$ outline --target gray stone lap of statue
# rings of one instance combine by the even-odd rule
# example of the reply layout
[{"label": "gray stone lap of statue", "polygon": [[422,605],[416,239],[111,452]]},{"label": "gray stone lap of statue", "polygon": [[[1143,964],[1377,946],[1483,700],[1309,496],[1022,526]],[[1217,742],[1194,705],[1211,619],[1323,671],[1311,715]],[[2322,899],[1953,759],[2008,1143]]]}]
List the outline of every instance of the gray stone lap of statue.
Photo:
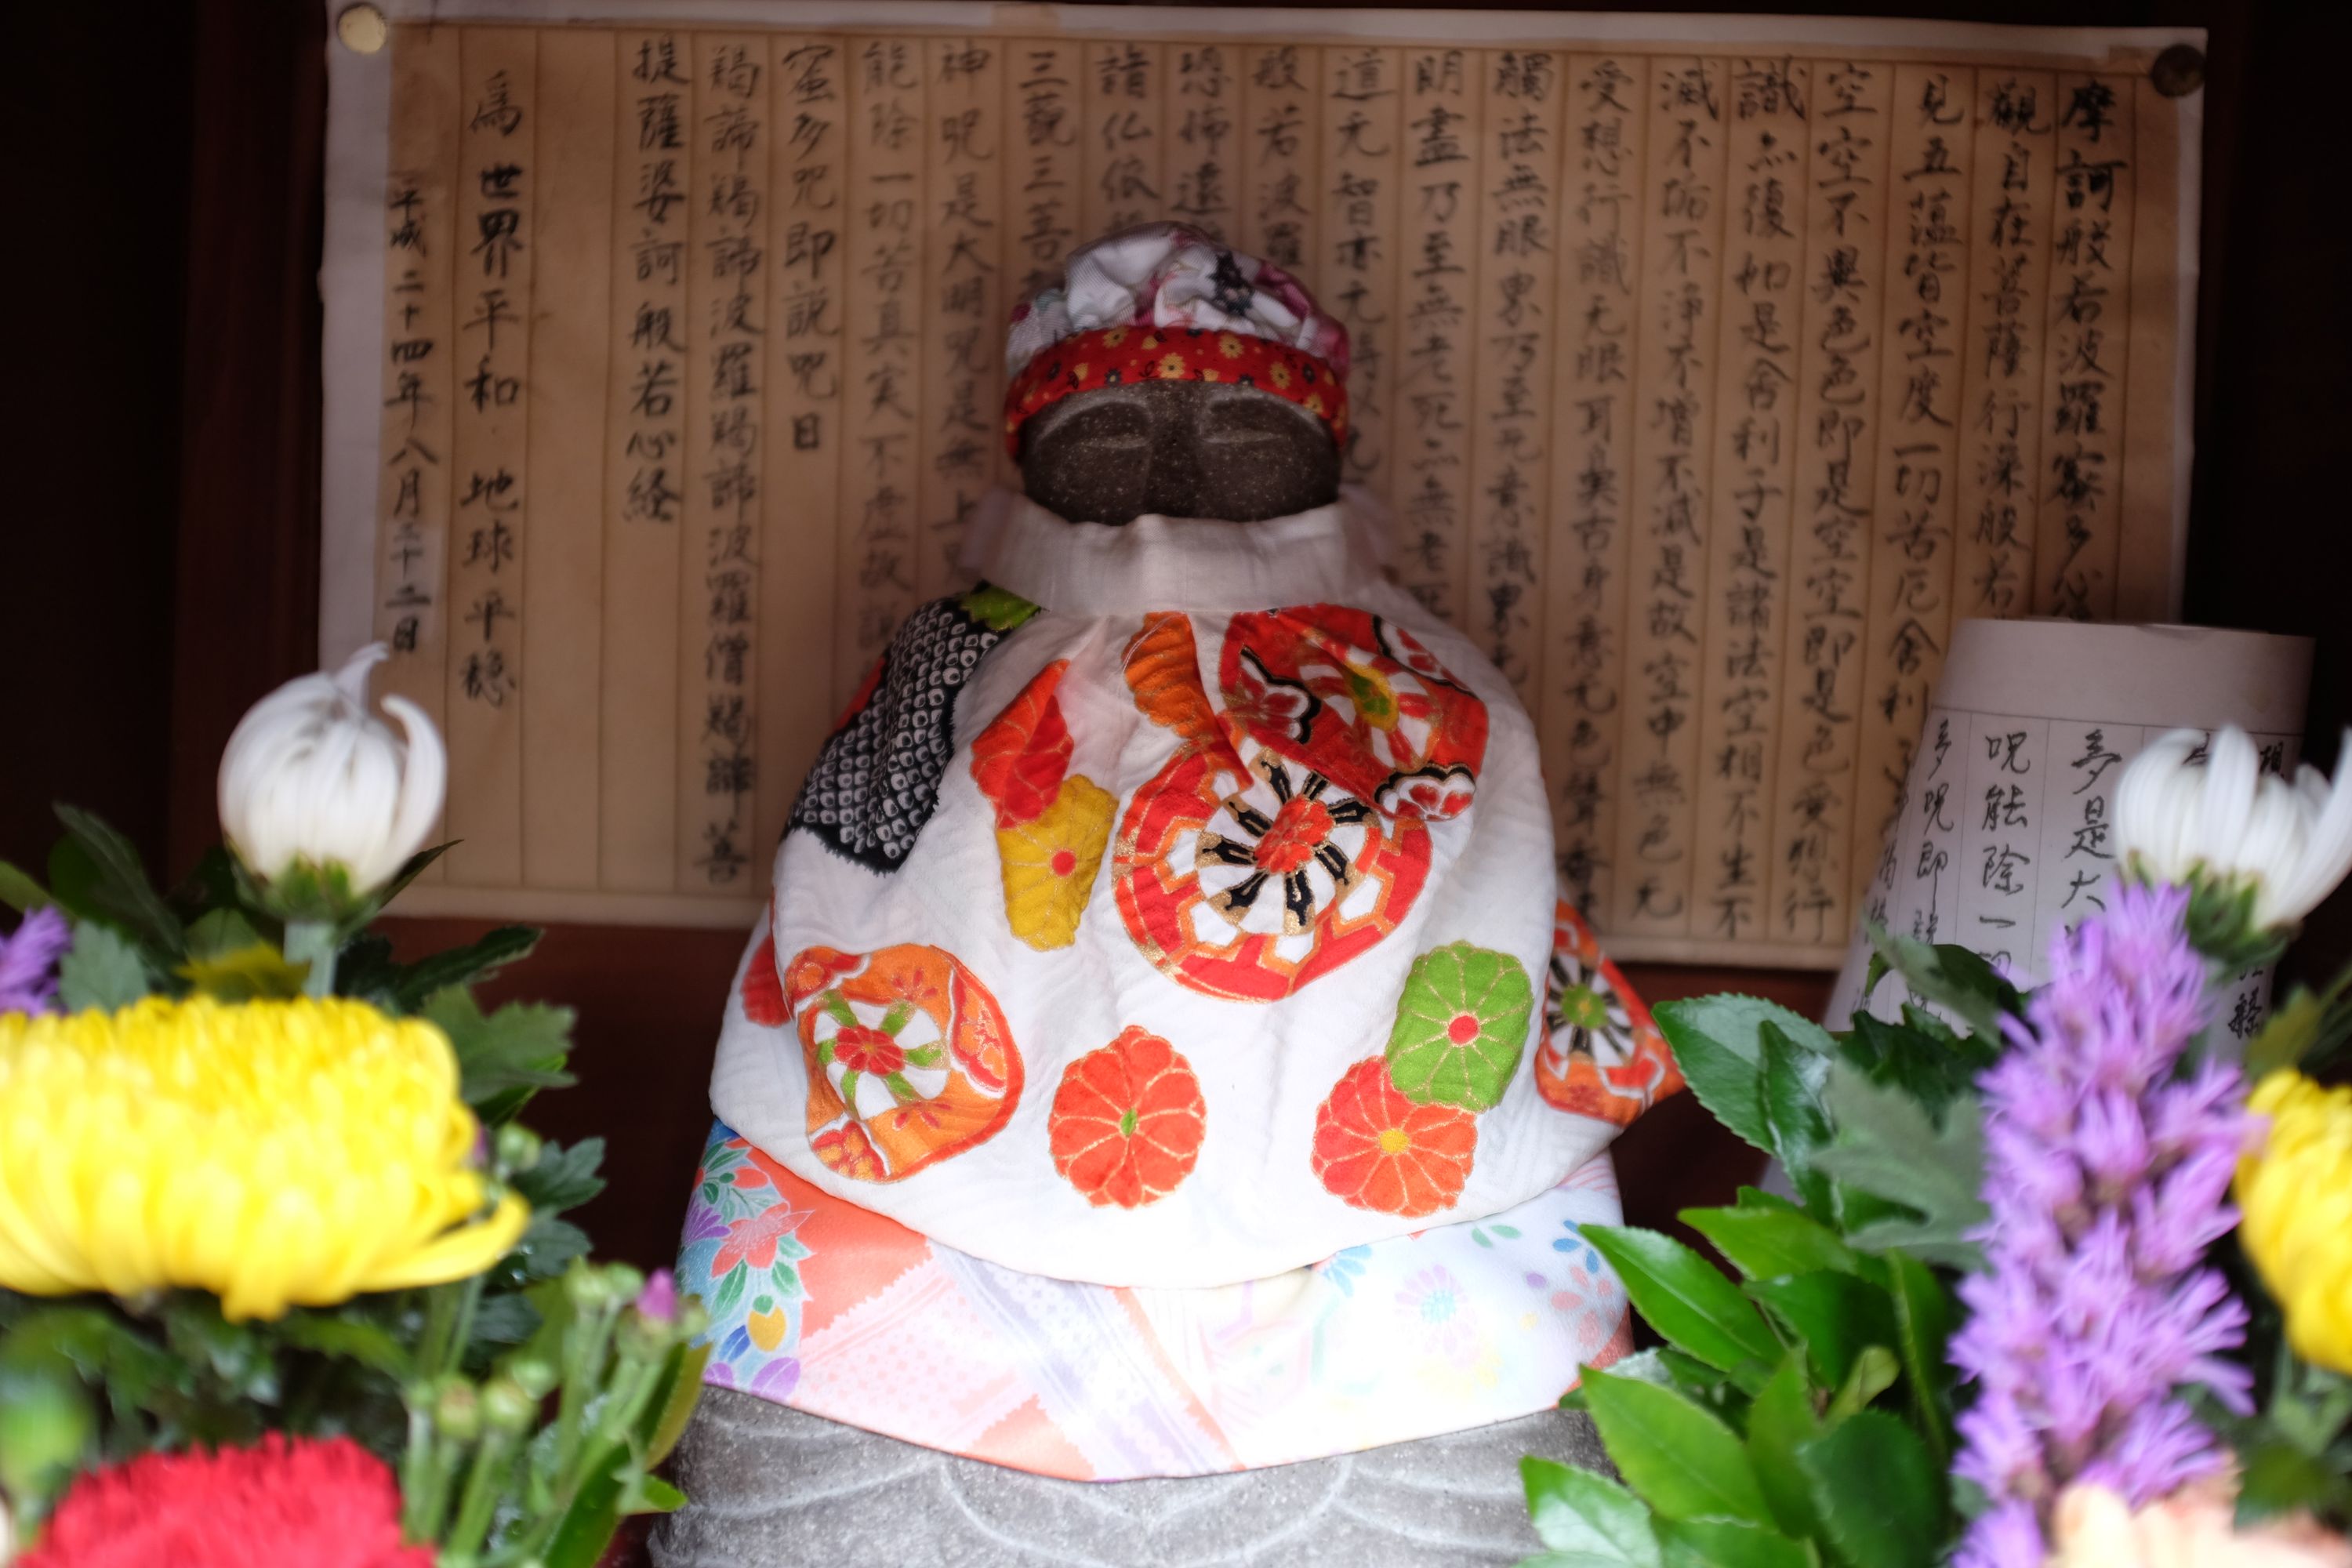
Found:
[{"label": "gray stone lap of statue", "polygon": [[1187,381],[1151,381],[1102,388],[1066,396],[1029,419],[1021,431],[1021,456],[1024,489],[1030,498],[1068,521],[1121,524],[1145,514],[1248,522],[1297,514],[1334,501],[1339,487],[1339,454],[1327,426],[1303,407],[1252,387]]},{"label": "gray stone lap of statue", "polygon": [[657,1526],[650,1545],[656,1568],[778,1568],[806,1563],[875,1563],[896,1568],[1453,1568],[1515,1563],[1541,1550],[1525,1512],[1517,1460],[1529,1453],[1605,1471],[1610,1468],[1587,1415],[1553,1412],[1352,1455],[1213,1476],[1093,1483],[1043,1477],[929,1449],[814,1417],[738,1391],[710,1389],[679,1452],[677,1479],[692,1503]]}]

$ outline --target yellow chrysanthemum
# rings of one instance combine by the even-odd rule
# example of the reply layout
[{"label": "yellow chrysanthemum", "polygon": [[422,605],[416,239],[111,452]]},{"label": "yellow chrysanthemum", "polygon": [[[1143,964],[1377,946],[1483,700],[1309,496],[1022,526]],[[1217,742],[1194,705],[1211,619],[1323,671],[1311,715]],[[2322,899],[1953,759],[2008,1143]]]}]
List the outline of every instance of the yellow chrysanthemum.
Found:
[{"label": "yellow chrysanthemum", "polygon": [[2278,1071],[2264,1079],[2252,1098],[2251,1109],[2271,1120],[2264,1144],[2241,1163],[2236,1184],[2244,1247],[2285,1314],[2288,1341],[2296,1353],[2313,1363],[2352,1374],[2352,1089],[2327,1089],[2293,1071]]},{"label": "yellow chrysanthemum", "polygon": [[1053,803],[1033,821],[997,831],[1008,922],[1020,939],[1040,952],[1071,946],[1105,849],[1117,804],[1115,797],[1082,775],[1072,774],[1062,782]]},{"label": "yellow chrysanthemum", "polygon": [[0,1016],[0,1287],[40,1296],[99,1290],[123,1297],[170,1286],[215,1292],[228,1319],[278,1318],[292,1305],[330,1306],[359,1293],[463,1279],[490,1266],[514,1244],[529,1216],[523,1201],[507,1194],[486,1214],[486,1180],[469,1166],[479,1127],[458,1094],[458,1070],[447,1039],[434,1026],[345,1000],[224,1004],[152,998],[116,1013]]}]

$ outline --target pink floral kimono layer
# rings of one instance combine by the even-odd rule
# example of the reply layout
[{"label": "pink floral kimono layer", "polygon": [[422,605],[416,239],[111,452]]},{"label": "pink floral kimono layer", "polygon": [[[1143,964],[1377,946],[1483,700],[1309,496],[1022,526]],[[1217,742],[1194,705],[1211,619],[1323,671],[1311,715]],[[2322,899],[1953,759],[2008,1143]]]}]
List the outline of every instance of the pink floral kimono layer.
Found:
[{"label": "pink floral kimono layer", "polygon": [[[1146,517],[1122,528],[1070,522],[1008,496],[977,521],[971,562],[986,586],[914,614],[814,767],[776,859],[774,900],[731,1000],[711,1091],[720,1127],[689,1224],[685,1284],[714,1305],[720,1344],[800,1334],[814,1301],[782,1310],[815,1267],[727,1284],[751,1253],[730,1244],[740,1224],[769,1261],[808,1216],[856,1206],[849,1226],[881,1247],[869,1218],[953,1267],[1066,1300],[1165,1299],[1319,1277],[1335,1257],[1372,1257],[1406,1282],[1443,1262],[1430,1244],[1491,1250],[1532,1215],[1550,1235],[1614,1210],[1549,1213],[1569,1192],[1614,1193],[1592,1163],[1624,1123],[1680,1081],[1660,1038],[1555,890],[1550,820],[1532,728],[1508,683],[1470,643],[1382,579],[1364,515],[1348,503],[1250,525]],[[1450,1415],[1287,1427],[1271,1446],[1220,1442],[1143,1464],[1032,1465],[1068,1474],[1174,1474],[1325,1453],[1518,1415],[1556,1399],[1573,1361]],[[837,1395],[803,1405],[939,1446],[1000,1458],[972,1434],[885,1417]],[[1622,1304],[1608,1280],[1606,1318],[1577,1334],[1584,1360],[1615,1342]],[[782,1382],[773,1348],[756,1367],[722,1352],[717,1379]],[[975,1331],[956,1340],[974,1365],[1024,1357]],[[1548,1300],[1549,1274],[1528,1267],[1520,1287]],[[794,1357],[793,1387],[816,1382],[813,1362]]]}]

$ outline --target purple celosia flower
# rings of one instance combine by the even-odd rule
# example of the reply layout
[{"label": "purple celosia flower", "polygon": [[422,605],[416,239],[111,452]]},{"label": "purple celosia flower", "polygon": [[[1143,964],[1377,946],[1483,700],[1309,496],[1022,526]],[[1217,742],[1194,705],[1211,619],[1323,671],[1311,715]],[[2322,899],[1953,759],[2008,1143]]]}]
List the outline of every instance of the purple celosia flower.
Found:
[{"label": "purple celosia flower", "polygon": [[41,1013],[54,1008],[57,987],[56,963],[71,943],[71,927],[57,909],[46,906],[27,913],[13,935],[0,938],[0,1012]]},{"label": "purple celosia flower", "polygon": [[2179,1058],[2204,1020],[2207,967],[2184,933],[2186,889],[2123,888],[2104,913],[2053,942],[2050,981],[2031,998],[2026,1023],[2007,1022],[2011,1048],[1979,1081],[1986,1109],[1988,1224],[1978,1232],[1989,1268],[1958,1286],[1971,1318],[1950,1342],[1952,1363],[1979,1385],[1978,1400],[1958,1423],[1966,1446],[1954,1470],[1983,1489],[1993,1506],[1972,1525],[1954,1568],[2039,1568],[2049,1508],[2063,1487],[2080,1479],[2109,1486],[2137,1508],[2222,1468],[2225,1454],[2179,1394],[2200,1383],[2233,1409],[2247,1407],[2247,1373],[2224,1357],[2242,1344],[2247,1314],[2202,1253],[2238,1219],[2224,1199],[2249,1129],[2241,1075],[2228,1064],[2208,1060],[2183,1076]]}]

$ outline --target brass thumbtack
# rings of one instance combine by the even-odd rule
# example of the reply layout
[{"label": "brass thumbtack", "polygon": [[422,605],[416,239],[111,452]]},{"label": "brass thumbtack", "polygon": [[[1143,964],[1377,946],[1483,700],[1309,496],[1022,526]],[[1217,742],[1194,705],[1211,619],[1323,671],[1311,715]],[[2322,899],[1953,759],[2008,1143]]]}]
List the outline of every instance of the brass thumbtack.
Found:
[{"label": "brass thumbtack", "polygon": [[2199,90],[2205,82],[2206,54],[2201,50],[2189,44],[2176,44],[2162,50],[2152,63],[2149,73],[2153,84],[2162,95],[2171,98],[2180,98]]},{"label": "brass thumbtack", "polygon": [[336,17],[336,33],[343,45],[356,54],[369,56],[379,53],[388,42],[389,27],[383,13],[376,5],[362,1],[345,7]]}]

